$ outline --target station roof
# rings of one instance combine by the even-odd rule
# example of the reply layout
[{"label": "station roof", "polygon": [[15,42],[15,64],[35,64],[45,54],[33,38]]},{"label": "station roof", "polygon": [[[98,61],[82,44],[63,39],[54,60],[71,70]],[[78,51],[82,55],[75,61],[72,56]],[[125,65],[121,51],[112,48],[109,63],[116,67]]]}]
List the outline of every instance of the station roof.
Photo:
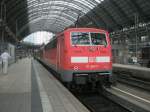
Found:
[{"label": "station roof", "polygon": [[76,21],[78,17],[80,18],[78,22],[77,21],[78,26],[92,26],[100,28],[108,29],[109,31],[113,31],[124,28],[124,27],[134,25],[135,21],[141,23],[139,22],[143,23],[150,22],[150,0],[0,0],[1,4],[6,4],[6,16],[7,14],[6,20],[7,24],[13,32],[21,36],[18,36],[20,41],[23,37],[24,37],[33,32],[42,30],[49,31],[54,33],[62,31],[65,28],[76,23]]}]

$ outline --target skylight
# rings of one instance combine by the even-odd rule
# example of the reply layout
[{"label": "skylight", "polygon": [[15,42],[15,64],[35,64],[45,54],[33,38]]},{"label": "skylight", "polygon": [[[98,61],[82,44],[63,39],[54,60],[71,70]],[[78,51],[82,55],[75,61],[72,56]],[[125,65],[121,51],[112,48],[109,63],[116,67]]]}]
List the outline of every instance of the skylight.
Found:
[{"label": "skylight", "polygon": [[105,0],[94,0],[98,3],[100,3]]},{"label": "skylight", "polygon": [[26,37],[23,41],[24,42],[32,44],[37,45],[47,44],[49,41],[53,36],[53,34],[48,32],[42,31],[37,32],[33,33]]}]

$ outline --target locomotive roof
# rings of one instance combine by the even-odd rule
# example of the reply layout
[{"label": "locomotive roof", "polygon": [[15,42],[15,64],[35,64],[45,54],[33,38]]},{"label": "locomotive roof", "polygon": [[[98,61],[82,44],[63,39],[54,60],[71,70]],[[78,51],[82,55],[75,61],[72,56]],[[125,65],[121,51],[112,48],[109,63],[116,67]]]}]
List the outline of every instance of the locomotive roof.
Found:
[{"label": "locomotive roof", "polygon": [[88,28],[90,27],[86,28],[80,27],[82,28],[68,28],[64,30],[64,31],[57,34],[55,35],[59,36],[64,34],[64,32],[68,32],[69,30],[69,32],[74,31],[80,31],[81,29],[81,31],[85,30],[86,31],[91,31],[89,30],[94,31],[109,32],[107,30],[95,28]]},{"label": "locomotive roof", "polygon": [[69,28],[65,30],[64,31],[64,32],[71,31],[85,31],[83,30],[88,31],[96,31],[107,32],[107,30],[100,29],[96,28]]}]

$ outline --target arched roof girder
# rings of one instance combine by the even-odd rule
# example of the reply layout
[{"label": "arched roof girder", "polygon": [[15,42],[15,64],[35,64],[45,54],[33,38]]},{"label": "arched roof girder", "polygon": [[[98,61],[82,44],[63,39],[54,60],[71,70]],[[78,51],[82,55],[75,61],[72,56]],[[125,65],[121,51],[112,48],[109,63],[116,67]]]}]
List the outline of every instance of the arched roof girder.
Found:
[{"label": "arched roof girder", "polygon": [[[79,14],[77,13],[82,13],[82,14],[84,13],[79,11],[81,10],[77,9],[70,9],[73,7],[68,7],[68,9],[64,10],[62,11],[64,12],[61,12],[62,10],[57,8],[57,9],[52,9],[49,13],[50,13],[54,11],[55,10],[56,11],[57,10],[59,13],[57,14],[60,15],[58,14],[61,13],[63,14],[60,14],[61,15],[67,14],[66,16],[66,17],[69,16],[71,17],[69,18],[73,18],[69,15],[74,14],[72,15],[76,16]],[[8,22],[12,23],[10,22],[14,21],[14,20],[16,17],[17,20],[21,20],[21,21],[25,18],[23,14],[21,13],[23,13],[21,9],[19,13],[21,14],[19,15],[17,15],[18,13],[16,15],[16,16],[14,19],[13,17],[9,18],[12,19]],[[27,13],[30,15],[27,17],[30,18],[30,16],[34,14],[31,14],[37,12],[37,14],[39,14],[39,15],[39,16],[43,15],[43,13],[44,11],[44,13],[47,12],[49,12],[47,11],[51,9],[44,9],[42,10],[41,10],[36,11],[35,9],[35,12],[31,11],[30,12],[33,12],[30,14],[31,13]],[[75,21],[77,17],[72,20]],[[41,12],[39,11],[43,12],[41,14],[38,13]],[[61,7],[59,5],[56,7]],[[27,14],[25,13],[24,13],[25,15]],[[47,16],[48,14],[48,13],[46,14]],[[66,13],[70,13],[68,14]]]},{"label": "arched roof girder", "polygon": [[[49,15],[51,14],[47,15],[44,15],[40,16],[36,15],[38,16],[32,15],[33,16],[29,18],[32,18],[28,21],[31,21],[40,17],[45,17],[43,18],[47,19],[55,17],[56,21],[55,24],[57,21],[57,19],[59,19],[63,20],[63,24],[67,24],[66,23],[68,24],[69,22],[69,25],[73,24],[75,20],[67,18],[66,17],[65,15],[61,15],[61,17],[58,15],[54,13],[53,14]],[[48,21],[43,22],[45,23],[46,26],[46,22]],[[26,24],[25,22],[24,25]]]},{"label": "arched roof girder", "polygon": [[[52,15],[48,17],[48,16],[41,16],[41,17],[34,18],[33,20],[30,21],[33,21],[33,22],[30,23],[35,23],[38,22],[38,19],[40,21],[40,20],[45,20],[45,21],[43,21],[43,24],[42,27],[45,27],[47,24],[51,23],[51,25],[54,25],[55,26],[56,24],[61,23],[61,25],[68,26],[74,23],[72,21],[67,20],[66,18],[63,17],[58,18],[58,15]],[[51,21],[48,20],[53,20],[52,23],[51,23]],[[36,20],[36,21],[35,21]],[[54,21],[55,20],[55,21]],[[34,21],[35,21],[35,22]],[[64,22],[65,21],[65,22]]]},{"label": "arched roof girder", "polygon": [[[36,31],[40,31],[43,30],[55,33],[58,32],[62,31],[62,29],[63,29],[67,26],[63,26],[60,24],[58,24],[54,26],[50,26],[49,28],[41,27],[40,27],[43,23],[41,22],[44,20],[40,20],[42,21],[40,22],[33,24],[32,25],[30,28],[30,32],[32,33]],[[50,19],[50,21],[51,21],[51,20]],[[24,31],[25,31],[25,30],[24,29]]]},{"label": "arched roof girder", "polygon": [[[56,33],[62,31],[62,29],[66,28],[68,26],[63,26],[61,23],[60,21],[60,23],[55,25],[56,26],[52,25],[54,26],[49,26],[49,28],[44,28],[40,26],[43,25],[39,22],[35,22],[37,23],[29,23],[25,26],[27,27],[24,27],[24,28],[19,34],[20,36],[20,34],[24,36],[24,37],[28,35],[28,34],[23,33],[26,32],[26,28],[28,29],[29,26],[33,24],[34,25],[32,29],[32,26],[29,32],[32,33],[36,31],[41,31],[42,30],[51,32]],[[55,19],[49,19],[51,20],[46,20],[48,21],[52,21]],[[43,21],[42,19],[41,21]],[[37,24],[37,25],[36,26],[36,24]]]},{"label": "arched roof girder", "polygon": [[48,5],[50,8],[52,4],[53,5],[57,4],[70,6],[75,7],[79,7],[77,8],[81,7],[83,9],[87,9],[88,10],[92,9],[97,5],[94,1],[88,0],[79,0],[81,1],[77,0],[70,0],[72,1],[68,0],[56,0],[42,1],[40,2],[36,1],[32,2],[32,0],[28,0],[28,7],[29,7],[35,4],[39,6],[40,7],[41,6]]},{"label": "arched roof girder", "polygon": [[[39,10],[41,8],[44,7],[59,6],[57,5],[61,6],[65,6],[63,7],[66,8],[71,7],[75,9],[79,9],[86,12],[83,13],[86,13],[95,6],[93,4],[92,8],[90,5],[84,5],[87,3],[85,3],[81,5],[80,2],[79,2],[75,1],[77,2],[72,1],[72,2],[69,1],[63,2],[65,4],[62,4],[62,1],[63,0],[55,0],[55,2],[54,3],[50,3],[53,1],[45,2],[45,5],[44,2],[39,3],[37,2],[31,2],[31,4],[27,4],[27,10],[31,10],[36,7],[38,7]],[[21,4],[19,5],[14,5],[16,6],[12,8],[8,8],[10,9],[9,14],[12,15],[14,13],[16,13],[18,8],[21,8]],[[31,1],[33,0],[29,0]],[[82,1],[84,0],[80,0]]]},{"label": "arched roof girder", "polygon": [[[62,29],[63,29],[67,26],[62,25],[61,23],[51,26],[47,27],[49,28],[43,27],[41,28],[40,26],[43,24],[39,22],[37,23],[32,25],[30,31],[31,32],[33,32],[37,30],[40,31],[38,30],[43,30],[55,33],[58,32],[62,31]],[[51,19],[50,21],[52,21]]]},{"label": "arched roof girder", "polygon": [[[50,17],[54,15],[58,17],[56,18],[60,18],[60,16],[64,18],[65,18],[64,24],[65,22],[69,23],[67,22],[71,23],[68,21],[71,21],[73,23],[75,20],[76,22],[76,18],[69,15],[70,14],[63,13],[59,15],[55,12],[54,12],[47,14],[47,12],[46,12],[41,15],[42,16],[45,16]],[[32,13],[34,14],[30,14],[29,18],[28,16],[28,21],[26,21],[26,22],[31,21],[36,18],[39,17],[40,17],[40,15],[37,14],[39,13]],[[22,17],[21,21],[24,19]],[[23,24],[23,22],[21,22],[21,24]],[[19,21],[16,22],[20,23]],[[25,23],[25,24],[26,24],[27,23]]]},{"label": "arched roof girder", "polygon": [[[62,21],[66,21],[66,19],[62,17],[60,18],[56,18],[59,16],[54,17],[56,16],[50,17],[52,18],[47,18],[47,16],[41,16],[43,17],[35,18],[31,21],[22,27],[22,30],[21,28],[17,35],[20,35],[24,30],[30,26],[30,24],[35,24],[42,20],[46,20],[48,24],[49,23],[51,22],[49,21],[54,21],[54,20],[58,22],[55,24],[53,23],[55,22],[51,23],[51,25],[49,27],[57,25],[56,26],[58,25],[56,24],[60,24],[61,26],[65,26],[66,27],[70,25],[71,23],[72,22],[68,22],[62,23]],[[44,27],[44,23],[43,25],[40,27]],[[46,23],[45,22],[45,24],[46,24]]]},{"label": "arched roof girder", "polygon": [[[72,16],[69,15],[64,13],[62,13],[62,14],[58,15],[58,13],[57,12],[47,13],[47,12],[43,13],[41,16],[47,16],[47,17],[51,17],[52,15],[57,15],[58,16],[58,19],[60,16],[67,19],[68,20],[74,22],[77,19],[72,17]],[[36,16],[37,15],[38,16],[38,13],[32,13],[32,14],[31,13],[28,19],[29,21],[32,20],[32,18],[34,18],[34,16]],[[39,16],[40,16],[40,15]]]},{"label": "arched roof girder", "polygon": [[[58,5],[55,6],[58,7],[58,8],[53,8],[53,6],[51,7],[52,8],[47,10],[48,13],[48,10],[54,11],[53,10],[58,10],[59,11],[60,10],[60,11],[63,11],[64,14],[66,12],[68,11],[69,12],[69,11],[72,11],[72,14],[79,14],[80,13],[80,10],[79,9],[73,9],[73,8],[68,6],[68,9],[67,10],[62,10],[63,6],[62,7]],[[18,21],[20,17],[24,17],[26,14],[25,12],[27,11],[25,9],[23,10],[22,8],[21,10],[17,11],[17,13],[14,13],[12,15],[16,15],[10,18],[10,21],[12,21],[14,18],[18,18]],[[31,13],[35,11],[36,12],[36,11],[39,12],[39,11],[43,11],[42,9],[41,10],[38,9],[38,7],[33,8],[34,10],[30,10],[28,12],[30,16],[30,13]],[[46,9],[44,9],[44,12],[46,11]],[[84,13],[81,11],[81,13]],[[58,8],[59,8],[59,9]],[[37,9],[38,9],[38,10]],[[21,19],[22,19],[22,18]]]},{"label": "arched roof girder", "polygon": [[[84,14],[87,18],[81,22],[83,22],[87,20],[94,21],[93,23],[96,24],[98,24],[95,20],[91,15],[85,15],[88,12],[100,3],[100,1],[104,1],[102,0],[60,0],[8,0],[8,1],[6,0],[7,8],[8,6],[7,15],[8,25],[12,28],[16,27],[17,30],[13,29],[13,32],[18,33],[16,32],[21,32],[19,30],[25,28],[23,27],[27,25],[28,29],[24,32],[28,32],[30,30],[28,30],[31,25],[27,23],[32,23],[33,19],[36,19],[41,17],[45,17],[46,19],[46,21],[45,22],[41,20],[40,24],[39,25],[36,23],[37,26],[41,28],[49,28],[49,26],[54,28],[54,26],[56,31],[58,28],[58,26],[62,26],[61,28],[67,27],[71,25],[75,22],[79,15],[82,16],[83,16]],[[49,25],[48,25],[45,23],[49,21]],[[58,18],[62,18],[60,22]],[[50,23],[51,21],[51,25]]]}]

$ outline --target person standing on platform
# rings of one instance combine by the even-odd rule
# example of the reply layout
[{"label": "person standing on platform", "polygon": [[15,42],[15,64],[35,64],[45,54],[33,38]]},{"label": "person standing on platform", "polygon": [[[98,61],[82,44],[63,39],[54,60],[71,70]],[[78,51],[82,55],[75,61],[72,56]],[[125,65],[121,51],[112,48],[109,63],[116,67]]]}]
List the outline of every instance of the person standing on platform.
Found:
[{"label": "person standing on platform", "polygon": [[8,64],[9,60],[11,57],[9,53],[8,53],[6,49],[5,52],[0,55],[2,56],[0,56],[2,60],[2,70],[4,74],[7,74],[8,72]]}]

